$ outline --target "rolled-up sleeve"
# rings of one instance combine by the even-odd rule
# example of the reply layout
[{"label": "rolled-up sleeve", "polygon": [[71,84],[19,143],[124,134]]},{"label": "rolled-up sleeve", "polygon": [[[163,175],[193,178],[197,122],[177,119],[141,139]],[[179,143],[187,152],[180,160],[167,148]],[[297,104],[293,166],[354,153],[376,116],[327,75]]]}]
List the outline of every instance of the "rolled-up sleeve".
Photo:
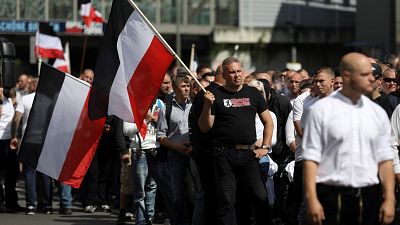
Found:
[{"label": "rolled-up sleeve", "polygon": [[123,125],[123,131],[124,135],[129,137],[130,139],[134,137],[132,136],[135,136],[138,131],[136,124],[136,123],[125,122],[124,120]]},{"label": "rolled-up sleeve", "polygon": [[323,137],[322,126],[323,122],[322,117],[319,112],[311,107],[308,112],[309,114],[304,122],[304,134],[302,143],[302,147],[304,151],[303,154],[303,159],[306,160],[314,161],[318,163],[321,161],[321,157],[323,148]]},{"label": "rolled-up sleeve", "polygon": [[393,155],[393,147],[394,147],[393,143],[393,139],[391,135],[390,126],[391,126],[389,120],[384,117],[382,117],[382,122],[380,127],[379,136],[380,137],[377,137],[378,142],[377,146],[378,146],[376,153],[377,160],[378,162],[382,162],[388,160],[393,160],[394,156]]},{"label": "rolled-up sleeve", "polygon": [[394,173],[396,174],[400,173],[400,165],[399,154],[398,150],[400,137],[400,106],[397,106],[392,115],[391,120],[391,129],[392,141],[393,161],[393,165]]},{"label": "rolled-up sleeve", "polygon": [[294,140],[295,142],[295,129],[293,121],[293,111],[290,111],[289,115],[286,122],[285,128],[286,142],[287,146],[291,147],[290,146],[290,145]]},{"label": "rolled-up sleeve", "polygon": [[156,139],[158,140],[162,137],[166,137],[167,135],[168,127],[168,123],[167,123],[165,115],[166,111],[166,107],[163,107],[160,111],[159,113],[157,126]]},{"label": "rolled-up sleeve", "polygon": [[296,98],[293,103],[293,122],[296,121],[300,121],[302,117],[303,111],[303,99],[299,98]]}]

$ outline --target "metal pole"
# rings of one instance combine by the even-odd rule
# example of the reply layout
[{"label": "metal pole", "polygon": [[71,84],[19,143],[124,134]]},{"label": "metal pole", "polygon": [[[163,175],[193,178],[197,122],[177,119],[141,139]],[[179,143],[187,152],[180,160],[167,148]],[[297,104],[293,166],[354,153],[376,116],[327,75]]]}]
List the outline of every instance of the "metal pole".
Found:
[{"label": "metal pole", "polygon": [[176,49],[178,56],[181,56],[181,30],[180,32],[181,20],[182,15],[181,12],[181,5],[182,1],[180,0],[176,0],[176,34]]},{"label": "metal pole", "polygon": [[167,49],[178,61],[181,65],[183,67],[187,70],[187,71],[193,78],[196,82],[201,88],[205,93],[206,91],[205,89],[198,80],[196,76],[193,75],[193,74],[183,62],[180,58],[168,44],[165,40],[159,33],[147,18],[143,13],[133,1],[134,0],[127,0],[132,6],[139,14],[144,21],[145,21],[162,43]]}]

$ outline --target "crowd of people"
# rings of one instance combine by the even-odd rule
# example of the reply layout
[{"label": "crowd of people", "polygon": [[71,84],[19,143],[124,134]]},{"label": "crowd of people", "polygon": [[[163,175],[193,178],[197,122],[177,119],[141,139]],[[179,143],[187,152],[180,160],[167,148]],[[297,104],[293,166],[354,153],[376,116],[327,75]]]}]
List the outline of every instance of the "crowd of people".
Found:
[{"label": "crowd of people", "polygon": [[[15,89],[1,94],[0,137],[0,166],[4,179],[4,185],[0,185],[0,212],[25,212],[30,216],[38,212],[53,213],[53,193],[59,193],[59,214],[72,214],[72,201],[79,202],[86,213],[119,211],[116,224],[128,224],[134,218],[135,224],[146,225],[168,220],[171,225],[203,225],[222,224],[226,225],[299,224],[400,224],[399,207],[396,203],[397,184],[400,184],[400,169],[398,148],[400,141],[400,81],[398,73],[400,66],[400,56],[390,55],[381,61],[358,53],[347,53],[336,67],[321,67],[312,72],[305,69],[293,70],[244,72],[237,57],[228,57],[214,71],[208,66],[199,66],[191,76],[183,67],[166,73],[159,91],[145,117],[146,135],[134,123],[123,121],[114,115],[108,117],[95,155],[80,188],[76,190],[18,162],[18,143],[24,131],[35,94],[38,79],[24,74],[19,76]],[[24,177],[26,206],[19,205],[16,185],[20,172]],[[95,74],[88,68],[79,78],[91,84]]]}]

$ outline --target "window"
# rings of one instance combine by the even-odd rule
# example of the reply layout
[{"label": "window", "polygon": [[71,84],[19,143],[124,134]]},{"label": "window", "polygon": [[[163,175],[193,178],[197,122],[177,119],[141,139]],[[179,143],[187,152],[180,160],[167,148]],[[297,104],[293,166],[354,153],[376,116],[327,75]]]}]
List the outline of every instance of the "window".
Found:
[{"label": "window", "polygon": [[45,17],[45,1],[43,0],[22,0],[24,1],[20,1],[20,17],[24,19],[44,19]]}]

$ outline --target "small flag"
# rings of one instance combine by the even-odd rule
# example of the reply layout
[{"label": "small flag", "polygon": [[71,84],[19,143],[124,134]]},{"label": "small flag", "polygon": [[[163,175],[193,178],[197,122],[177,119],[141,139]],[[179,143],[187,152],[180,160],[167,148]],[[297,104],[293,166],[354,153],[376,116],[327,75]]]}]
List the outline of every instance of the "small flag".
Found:
[{"label": "small flag", "polygon": [[90,90],[90,85],[81,81],[74,77],[57,70],[42,62],[39,81],[33,104],[29,116],[27,125],[21,143],[19,154],[24,165],[27,165],[49,176],[75,188],[79,187],[93,157],[104,127],[105,118],[93,121],[88,118],[88,98]]},{"label": "small flag", "polygon": [[48,23],[44,22],[39,22],[39,27],[36,33],[36,37],[35,52],[36,56],[39,56],[45,58],[57,58],[64,59],[64,54],[62,46],[61,40],[55,33],[53,29]]},{"label": "small flag", "polygon": [[101,13],[92,6],[92,4],[91,0],[78,0],[78,4],[80,8],[79,13],[81,15],[84,22],[87,27],[90,27],[90,25],[93,21],[94,22],[104,23],[105,21],[102,17]]},{"label": "small flag", "polygon": [[99,118],[109,115],[115,115],[127,122],[136,122],[138,129],[141,129],[145,116],[151,104],[155,98],[165,74],[174,57],[141,16],[139,12],[135,9],[125,0],[114,0],[111,10],[110,15],[100,51],[97,59],[92,91],[89,102],[89,116],[92,118]]},{"label": "small flag", "polygon": [[68,73],[70,74],[71,72],[69,52],[69,43],[67,42],[65,46],[64,59],[56,59],[53,65],[53,67],[63,72]]}]

